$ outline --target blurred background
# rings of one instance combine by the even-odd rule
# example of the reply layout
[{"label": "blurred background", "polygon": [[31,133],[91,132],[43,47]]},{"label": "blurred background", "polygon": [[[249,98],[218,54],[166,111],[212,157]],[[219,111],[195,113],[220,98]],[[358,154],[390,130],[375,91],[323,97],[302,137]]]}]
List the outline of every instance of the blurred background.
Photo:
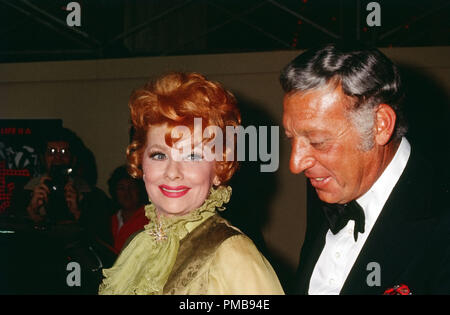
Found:
[{"label": "blurred background", "polygon": [[[72,1],[60,0],[0,0],[0,36],[1,40],[0,57],[2,62],[15,62],[86,59],[123,58],[143,56],[157,56],[268,51],[299,49],[341,38],[357,39],[378,47],[440,46],[449,44],[449,9],[447,0],[397,0],[393,1],[333,0],[174,0],[167,1],[151,0],[77,0],[81,13],[79,26],[67,26],[66,19],[70,12],[67,6]],[[366,23],[367,17],[375,8],[367,5],[372,2],[377,3],[380,9],[380,26],[371,26]],[[377,21],[370,15],[369,20]]]}]

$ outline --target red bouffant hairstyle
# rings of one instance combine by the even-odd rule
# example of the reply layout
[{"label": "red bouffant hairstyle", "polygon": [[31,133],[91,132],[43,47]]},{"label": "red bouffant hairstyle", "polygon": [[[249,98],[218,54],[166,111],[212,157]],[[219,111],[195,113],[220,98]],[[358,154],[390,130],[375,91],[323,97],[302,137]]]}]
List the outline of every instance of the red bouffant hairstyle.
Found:
[{"label": "red bouffant hairstyle", "polygon": [[[234,96],[217,82],[207,80],[204,76],[197,73],[170,73],[148,83],[144,87],[133,92],[129,102],[130,113],[134,131],[133,142],[127,147],[127,156],[130,175],[136,178],[142,177],[142,156],[146,146],[147,134],[150,127],[159,125],[167,124],[169,132],[166,136],[166,142],[169,146],[171,128],[182,125],[193,129],[194,118],[201,118],[203,128],[210,126],[218,126],[225,136],[227,126],[238,126],[241,122],[240,112],[236,105],[236,100]],[[222,183],[226,182],[232,177],[238,166],[237,160],[227,161],[225,157],[226,151],[225,149],[223,161],[216,161],[216,173]],[[224,148],[226,148],[226,142],[224,138]]]}]

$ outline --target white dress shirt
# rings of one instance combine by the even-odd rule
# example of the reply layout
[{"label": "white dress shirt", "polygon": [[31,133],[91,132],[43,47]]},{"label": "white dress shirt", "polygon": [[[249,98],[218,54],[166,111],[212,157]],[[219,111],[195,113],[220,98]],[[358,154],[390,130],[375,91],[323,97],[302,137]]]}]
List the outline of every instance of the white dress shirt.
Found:
[{"label": "white dress shirt", "polygon": [[345,282],[347,277],[355,262],[383,207],[391,192],[401,175],[406,165],[410,155],[411,147],[407,139],[403,137],[394,157],[382,174],[366,193],[356,200],[363,209],[365,216],[365,233],[358,233],[357,241],[354,240],[353,231],[355,222],[351,219],[346,226],[335,235],[329,230],[326,235],[326,242],[322,252],[314,268],[310,281],[309,289],[308,293],[312,295],[325,294],[330,295],[339,294]]}]

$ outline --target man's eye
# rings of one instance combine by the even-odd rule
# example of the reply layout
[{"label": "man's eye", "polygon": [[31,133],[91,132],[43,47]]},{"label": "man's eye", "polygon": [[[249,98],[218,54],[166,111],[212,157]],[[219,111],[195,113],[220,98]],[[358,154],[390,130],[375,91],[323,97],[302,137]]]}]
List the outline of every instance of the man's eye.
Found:
[{"label": "man's eye", "polygon": [[318,149],[322,149],[326,146],[326,142],[324,141],[317,141],[315,142],[310,142],[310,143],[314,148]]},{"label": "man's eye", "polygon": [[164,153],[159,152],[155,152],[150,154],[150,158],[154,160],[164,160],[166,157]]}]

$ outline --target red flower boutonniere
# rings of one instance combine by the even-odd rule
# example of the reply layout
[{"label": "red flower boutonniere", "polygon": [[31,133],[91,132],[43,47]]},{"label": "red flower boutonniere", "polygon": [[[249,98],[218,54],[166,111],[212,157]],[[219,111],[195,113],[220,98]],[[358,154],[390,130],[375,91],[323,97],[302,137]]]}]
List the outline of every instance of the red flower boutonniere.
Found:
[{"label": "red flower boutonniere", "polygon": [[392,288],[387,289],[383,294],[384,295],[412,295],[411,291],[408,286],[407,286],[404,284],[399,284],[401,285],[396,285]]}]

